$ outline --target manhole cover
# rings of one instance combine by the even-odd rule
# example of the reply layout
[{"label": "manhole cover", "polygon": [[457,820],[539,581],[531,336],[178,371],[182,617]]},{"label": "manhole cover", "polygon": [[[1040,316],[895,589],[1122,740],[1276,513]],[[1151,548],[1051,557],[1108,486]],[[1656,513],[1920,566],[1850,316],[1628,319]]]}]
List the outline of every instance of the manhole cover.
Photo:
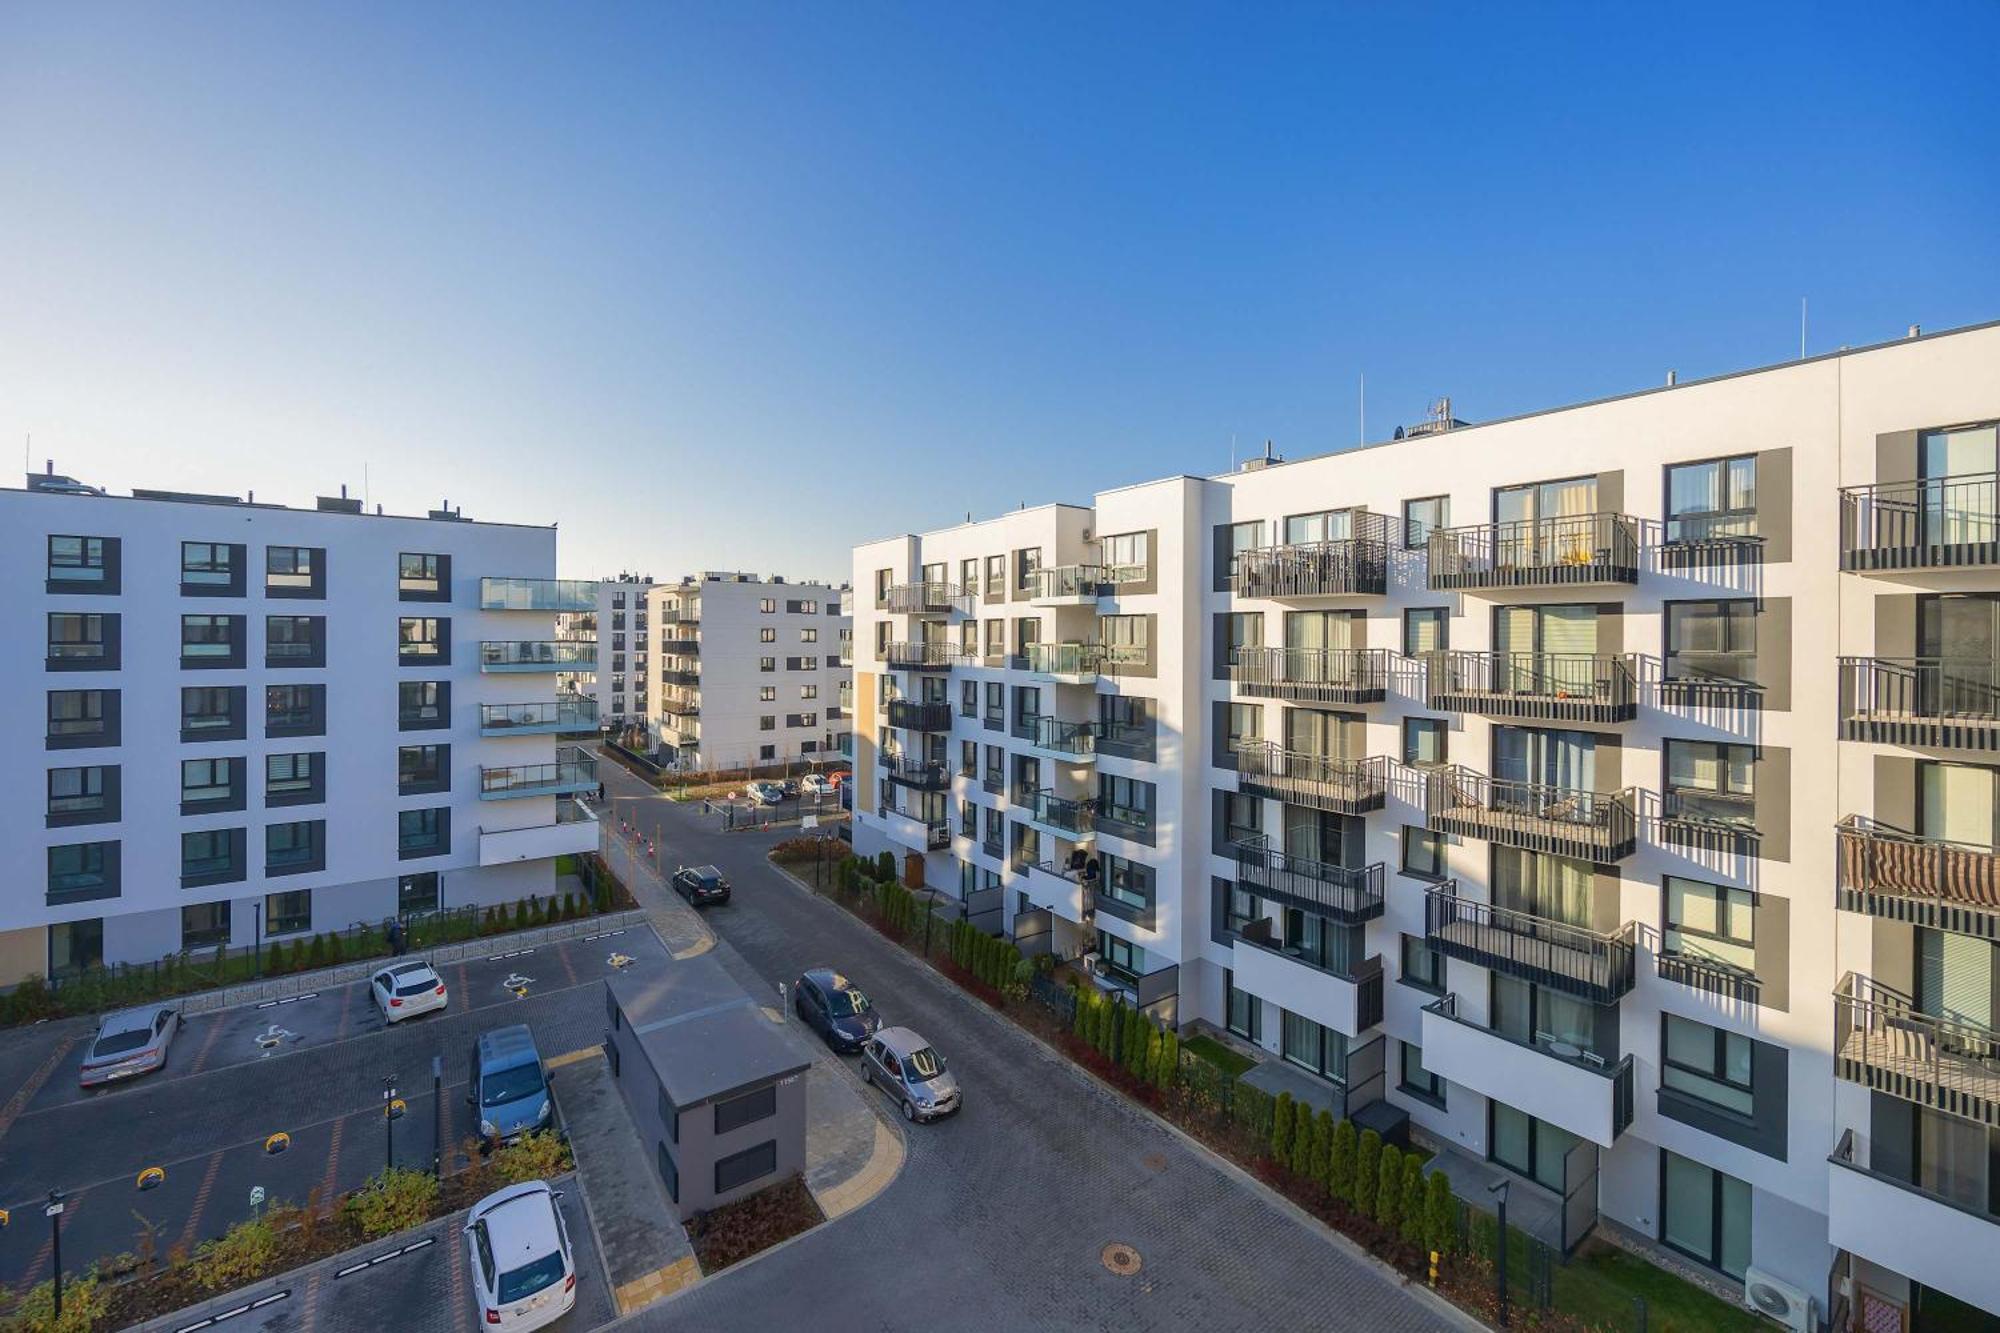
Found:
[{"label": "manhole cover", "polygon": [[1147,1169],[1156,1173],[1163,1172],[1167,1166],[1167,1158],[1163,1153],[1147,1153],[1142,1159],[1142,1165]]},{"label": "manhole cover", "polygon": [[1110,1272],[1122,1276],[1130,1276],[1137,1273],[1142,1265],[1140,1256],[1134,1248],[1124,1243],[1115,1242],[1105,1246],[1101,1254],[1101,1262]]}]

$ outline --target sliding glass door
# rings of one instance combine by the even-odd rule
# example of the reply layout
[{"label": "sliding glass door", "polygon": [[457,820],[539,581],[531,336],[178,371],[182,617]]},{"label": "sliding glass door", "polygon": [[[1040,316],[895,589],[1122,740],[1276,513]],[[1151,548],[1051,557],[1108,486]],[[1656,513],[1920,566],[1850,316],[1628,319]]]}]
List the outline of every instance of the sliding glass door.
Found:
[{"label": "sliding glass door", "polygon": [[1501,566],[1544,566],[1591,558],[1596,546],[1589,517],[1597,511],[1597,478],[1583,477],[1500,489],[1494,493],[1494,518],[1497,525],[1495,557]]},{"label": "sliding glass door", "polygon": [[1996,706],[1996,688],[2000,686],[2000,598],[1992,594],[1952,594],[1921,597],[1918,603],[1918,702],[1922,715],[1989,719],[2000,715]]},{"label": "sliding glass door", "polygon": [[1995,473],[2000,449],[2000,427],[1990,424],[1926,432],[1918,442],[1923,540],[1927,545],[1994,541],[2000,534],[2000,523],[1996,523]]}]

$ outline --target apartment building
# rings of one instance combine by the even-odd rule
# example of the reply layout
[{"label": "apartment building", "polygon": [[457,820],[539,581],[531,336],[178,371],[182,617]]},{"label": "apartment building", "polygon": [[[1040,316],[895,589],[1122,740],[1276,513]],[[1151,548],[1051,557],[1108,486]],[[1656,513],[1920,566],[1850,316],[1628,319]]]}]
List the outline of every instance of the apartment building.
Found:
[{"label": "apartment building", "polygon": [[1999,325],[1986,325],[1473,426],[1442,412],[1390,443],[1204,478],[1179,477],[856,549],[856,851],[897,850],[987,927],[1069,960],[1169,1021],[1212,1025],[1327,1105],[1402,1118],[1476,1178],[1509,1181],[1516,1209],[1566,1249],[1594,1227],[1720,1284],[1741,1284],[1784,1319],[1943,1328],[1970,1307],[2000,1312],[2000,1274],[1981,1260],[2000,1239],[2000,785]]},{"label": "apartment building", "polygon": [[511,901],[554,889],[554,857],[596,847],[597,827],[570,794],[597,786],[592,761],[556,735],[597,725],[588,701],[557,696],[555,675],[590,660],[591,645],[553,642],[553,615],[590,605],[594,586],[555,579],[555,529],[468,521],[447,508],[423,517],[385,516],[343,496],[300,510],[243,498],[144,491],[114,497],[60,478],[29,476],[29,489],[0,491],[0,551],[16,574],[4,596],[16,633],[4,659],[20,705],[0,720],[0,751],[40,761],[14,775],[2,821],[20,884],[0,907],[0,981],[329,930],[403,914]]},{"label": "apartment building", "polygon": [[842,697],[848,669],[840,659],[851,635],[851,619],[842,613],[842,588],[822,583],[796,583],[744,573],[709,572],[652,590],[652,659],[659,664],[658,689],[649,722],[653,744],[666,760],[681,769],[733,769],[759,765],[816,763],[841,752],[850,725]]},{"label": "apartment building", "polygon": [[642,748],[651,744],[651,720],[657,697],[650,687],[652,612],[649,599],[656,586],[651,576],[623,572],[597,582],[594,603],[589,609],[560,615],[555,626],[558,639],[592,644],[594,653],[583,671],[564,675],[557,683],[561,694],[587,696],[596,709],[600,727],[626,742]]}]

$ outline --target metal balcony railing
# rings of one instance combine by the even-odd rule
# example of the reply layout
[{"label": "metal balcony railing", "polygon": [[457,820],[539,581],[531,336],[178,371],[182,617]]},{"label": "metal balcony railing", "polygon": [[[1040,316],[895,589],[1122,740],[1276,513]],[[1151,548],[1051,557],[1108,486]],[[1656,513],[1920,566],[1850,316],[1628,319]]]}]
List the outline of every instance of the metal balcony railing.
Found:
[{"label": "metal balcony railing", "polygon": [[1093,599],[1108,592],[1112,580],[1106,566],[1094,564],[1075,564],[1037,569],[1031,576],[1030,586],[1031,598],[1038,600],[1073,599]]},{"label": "metal balcony railing", "polygon": [[1636,981],[1636,930],[1631,922],[1612,935],[1459,896],[1454,884],[1428,890],[1425,901],[1426,938],[1430,946],[1445,954],[1600,1004],[1613,1004],[1633,989]]},{"label": "metal balcony railing", "polygon": [[924,581],[908,584],[892,585],[886,591],[882,607],[893,614],[947,614],[962,607],[972,594],[958,585],[940,581]]},{"label": "metal balcony railing", "polygon": [[925,732],[948,731],[951,726],[951,708],[948,702],[923,702],[898,698],[889,702],[887,713],[889,725],[894,728]]},{"label": "metal balcony railing", "polygon": [[2000,1031],[1972,1022],[1930,1015],[1919,1009],[1912,998],[1859,974],[1847,973],[1834,991],[1836,1076],[1908,1101],[2000,1129]]},{"label": "metal balcony railing", "polygon": [[1636,850],[1637,789],[1603,793],[1491,777],[1460,765],[1425,773],[1425,805],[1429,823],[1435,831],[1486,839],[1529,850],[1606,862],[1624,859]]},{"label": "metal balcony railing", "polygon": [[950,769],[943,759],[926,759],[920,756],[895,754],[885,754],[881,761],[887,780],[920,791],[943,791],[950,785]]},{"label": "metal balcony railing", "polygon": [[1993,472],[1845,487],[1841,491],[1841,568],[1859,572],[1974,567],[2000,564],[2000,480]]},{"label": "metal balcony railing", "polygon": [[1988,752],[2000,749],[2000,662],[1989,656],[1939,656],[1910,658],[1846,657],[1839,658],[1839,707],[1843,739]]},{"label": "metal balcony railing", "polygon": [[2000,848],[1921,836],[1854,814],[1837,824],[1840,906],[1853,911],[2000,940]]},{"label": "metal balcony railing", "polygon": [[598,590],[597,581],[534,578],[482,577],[480,581],[480,609],[486,611],[517,611],[584,612],[595,610]]},{"label": "metal balcony railing", "polygon": [[1386,794],[1386,761],[1380,757],[1351,759],[1284,749],[1273,741],[1244,745],[1235,750],[1240,789],[1246,792],[1334,813],[1360,814],[1383,807]]},{"label": "metal balcony railing", "polygon": [[1346,924],[1358,924],[1382,916],[1385,910],[1384,865],[1379,862],[1359,867],[1341,866],[1309,858],[1288,856],[1271,848],[1263,838],[1229,844],[1237,865],[1239,883],[1263,897],[1311,911]]},{"label": "metal balcony railing", "polygon": [[1096,723],[1067,721],[1043,715],[1017,716],[1013,734],[1039,749],[1082,758],[1094,757],[1099,727]]},{"label": "metal balcony railing", "polygon": [[1067,677],[1086,680],[1095,676],[1104,666],[1105,656],[1103,647],[1096,643],[1073,641],[1069,642],[1028,644],[1015,659],[1016,668],[1037,675]]},{"label": "metal balcony railing", "polygon": [[1390,519],[1386,515],[1358,513],[1351,516],[1352,536],[1342,539],[1254,548],[1237,553],[1231,585],[1236,595],[1279,599],[1353,595],[1379,595],[1386,592],[1388,556],[1392,547]]},{"label": "metal balcony railing", "polygon": [[1428,586],[1434,590],[1536,587],[1608,583],[1637,583],[1639,522],[1626,514],[1600,513],[1432,530],[1427,543]]},{"label": "metal balcony railing", "polygon": [[1377,702],[1386,697],[1390,655],[1383,649],[1236,648],[1231,649],[1230,679],[1245,696],[1341,703]]},{"label": "metal balcony railing", "polygon": [[1607,723],[1633,720],[1637,713],[1636,674],[1633,655],[1607,655],[1444,651],[1426,654],[1427,704],[1433,710],[1477,713],[1494,717]]},{"label": "metal balcony railing", "polygon": [[959,659],[959,649],[954,645],[943,641],[927,642],[906,642],[889,642],[884,653],[885,659],[892,668],[911,670],[947,670]]},{"label": "metal balcony railing", "polygon": [[513,704],[481,704],[480,728],[483,735],[519,734],[593,730],[598,726],[598,710],[596,700],[587,696],[572,696],[553,701]]}]

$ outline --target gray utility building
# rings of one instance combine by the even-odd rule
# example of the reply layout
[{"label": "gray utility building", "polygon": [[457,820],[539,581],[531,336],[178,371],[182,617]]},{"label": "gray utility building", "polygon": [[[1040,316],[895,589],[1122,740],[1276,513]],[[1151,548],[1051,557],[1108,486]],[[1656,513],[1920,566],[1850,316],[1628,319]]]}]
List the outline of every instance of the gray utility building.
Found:
[{"label": "gray utility building", "polygon": [[804,1170],[809,1053],[710,957],[671,961],[665,968],[613,976],[606,981],[609,1028],[606,1045],[612,1071],[642,1139],[655,1148],[656,1168],[681,1219],[747,1196]]}]

